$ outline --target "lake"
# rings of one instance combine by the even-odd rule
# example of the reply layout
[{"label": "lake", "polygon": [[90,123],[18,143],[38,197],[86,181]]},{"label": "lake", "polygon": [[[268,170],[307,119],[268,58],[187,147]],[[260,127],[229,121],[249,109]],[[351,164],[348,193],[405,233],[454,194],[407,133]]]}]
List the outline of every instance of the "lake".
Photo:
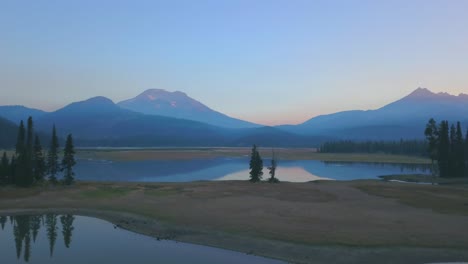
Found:
[{"label": "lake", "polygon": [[[213,159],[168,160],[124,161],[118,161],[82,159],[78,160],[75,170],[77,179],[89,181],[118,181],[141,182],[182,182],[204,180],[247,180],[249,175],[249,160],[245,158],[215,158]],[[277,168],[276,177],[282,181],[299,182],[304,182],[322,179],[344,180],[367,179],[375,179],[380,175],[403,174],[430,174],[429,165],[402,164],[364,163],[340,162],[326,162],[314,160],[280,160]],[[269,177],[267,167],[270,160],[264,160],[264,178]]]},{"label": "lake", "polygon": [[47,214],[45,215],[27,215],[8,217],[0,215],[0,246],[1,250],[0,263],[29,263],[33,264],[64,263],[70,264],[79,263],[93,263],[100,264],[105,263],[122,264],[135,263],[144,264],[163,263],[167,264],[192,263],[230,263],[234,264],[243,263],[277,264],[285,262],[222,249],[166,240],[160,240],[121,229],[108,222],[99,219],[81,216]]}]

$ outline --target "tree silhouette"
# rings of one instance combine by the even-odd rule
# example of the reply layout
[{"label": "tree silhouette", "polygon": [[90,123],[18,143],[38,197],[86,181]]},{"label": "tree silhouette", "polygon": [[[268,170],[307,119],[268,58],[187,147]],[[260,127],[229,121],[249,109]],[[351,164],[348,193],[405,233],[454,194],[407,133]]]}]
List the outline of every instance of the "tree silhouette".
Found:
[{"label": "tree silhouette", "polygon": [[277,160],[274,152],[272,149],[272,153],[271,164],[268,168],[270,176],[270,179],[269,177],[268,182],[273,183],[277,183],[280,181],[275,177],[277,165]]},{"label": "tree silhouette", "polygon": [[6,152],[4,152],[2,156],[2,158],[0,162],[0,185],[6,185],[8,182],[8,176],[10,168],[9,167],[9,161]]},{"label": "tree silhouette", "polygon": [[459,177],[463,177],[465,173],[465,169],[464,144],[463,133],[462,131],[460,122],[457,122],[454,145],[452,152],[454,153],[454,175],[452,176]]},{"label": "tree silhouette", "polygon": [[43,181],[45,176],[46,172],[47,169],[45,160],[42,147],[40,141],[39,136],[37,135],[35,136],[34,147],[34,177],[35,181]]},{"label": "tree silhouette", "polygon": [[26,175],[26,149],[25,136],[26,138],[25,132],[26,134],[25,129],[23,121],[21,121],[20,124],[18,131],[17,141],[16,146],[16,161],[15,165],[16,169],[15,174],[13,180],[14,184],[15,184],[19,186],[24,186],[24,185],[26,181],[25,179]]},{"label": "tree silhouette", "polygon": [[425,132],[424,133],[428,142],[428,148],[429,156],[431,160],[431,167],[433,172],[436,172],[434,162],[437,158],[438,152],[437,154],[438,146],[438,139],[439,133],[436,122],[433,118],[431,118],[426,126]]},{"label": "tree silhouette", "polygon": [[256,145],[253,145],[251,155],[250,166],[250,181],[253,182],[257,182],[261,181],[263,174],[263,162],[259,153]]},{"label": "tree silhouette", "polygon": [[29,186],[33,184],[34,179],[33,170],[34,166],[33,162],[34,138],[34,133],[33,122],[32,117],[29,117],[27,123],[26,143],[25,147],[24,158],[24,174],[25,172],[24,179],[24,186]]},{"label": "tree silhouette", "polygon": [[52,131],[52,136],[49,150],[48,154],[47,165],[49,177],[49,181],[54,184],[57,183],[57,174],[59,170],[59,166],[58,157],[59,146],[58,137],[57,137],[55,125],[54,124]]},{"label": "tree silhouette", "polygon": [[69,185],[73,183],[74,179],[74,176],[73,167],[76,163],[74,156],[75,153],[73,143],[72,135],[70,133],[67,137],[65,146],[64,150],[64,154],[62,162],[62,169],[64,172],[64,181],[65,185]]}]

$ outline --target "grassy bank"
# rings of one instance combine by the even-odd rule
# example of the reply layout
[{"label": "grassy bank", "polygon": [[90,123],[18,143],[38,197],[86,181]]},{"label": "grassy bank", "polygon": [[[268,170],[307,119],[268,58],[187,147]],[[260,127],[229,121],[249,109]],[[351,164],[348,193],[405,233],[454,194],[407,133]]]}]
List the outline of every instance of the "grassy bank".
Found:
[{"label": "grassy bank", "polygon": [[[164,160],[187,159],[197,159],[227,157],[249,157],[251,148],[158,148],[156,149],[82,149],[78,151],[78,156],[87,159],[100,159],[122,161],[149,160]],[[317,153],[316,149],[306,148],[279,148],[274,150],[277,158],[281,160],[317,160],[335,162],[365,162],[388,163],[423,164],[430,164],[428,159],[421,157],[398,155],[376,154],[359,154],[329,153]],[[268,148],[261,148],[260,153],[262,157],[270,157],[272,149]]]},{"label": "grassy bank", "polygon": [[[293,183],[269,184],[265,183],[253,184],[247,182],[234,181],[230,182],[154,183],[98,183],[82,182],[70,187],[54,187],[46,186],[24,189],[8,187],[0,189],[0,212],[4,214],[18,213],[22,210],[72,212],[106,219],[124,228],[154,236],[220,247],[302,263],[374,263],[382,259],[395,262],[411,259],[415,262],[428,261],[447,261],[449,256],[461,256],[468,261],[468,230],[466,226],[468,219],[468,188],[461,186],[435,186],[372,181]],[[404,253],[394,255],[395,248]]]}]

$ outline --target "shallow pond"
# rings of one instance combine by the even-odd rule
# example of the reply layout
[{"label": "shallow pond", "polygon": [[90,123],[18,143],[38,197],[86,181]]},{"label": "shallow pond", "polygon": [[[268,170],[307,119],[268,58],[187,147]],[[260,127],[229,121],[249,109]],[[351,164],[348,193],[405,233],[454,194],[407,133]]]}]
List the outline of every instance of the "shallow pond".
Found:
[{"label": "shallow pond", "polygon": [[8,217],[0,216],[0,246],[1,250],[0,263],[35,263],[39,264],[52,263],[65,263],[69,264],[80,263],[106,263],[121,264],[135,263],[144,264],[163,263],[167,264],[190,263],[269,263],[274,264],[284,262],[227,250],[166,240],[159,240],[115,227],[110,223],[99,219],[81,216],[49,214],[45,215],[28,215]]},{"label": "shallow pond", "polygon": [[[249,161],[245,158],[218,158],[214,159],[172,160],[130,161],[84,160],[79,160],[75,169],[77,179],[93,181],[121,181],[144,182],[182,182],[202,180],[247,180],[249,175]],[[286,160],[279,162],[276,175],[281,181],[300,182],[305,182],[320,179],[349,180],[360,179],[375,179],[380,175],[401,174],[431,174],[427,165],[395,164],[362,163],[342,162],[325,162],[314,160]],[[269,177],[267,168],[269,160],[264,160],[264,178]]]}]

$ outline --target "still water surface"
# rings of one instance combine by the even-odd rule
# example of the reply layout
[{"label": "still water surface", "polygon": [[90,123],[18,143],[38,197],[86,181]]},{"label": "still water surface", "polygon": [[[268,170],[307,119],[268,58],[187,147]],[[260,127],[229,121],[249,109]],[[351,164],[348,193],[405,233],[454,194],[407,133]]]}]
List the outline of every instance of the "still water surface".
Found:
[{"label": "still water surface", "polygon": [[227,250],[166,240],[158,240],[115,227],[110,223],[99,219],[81,216],[48,214],[46,215],[27,215],[10,217],[0,216],[0,263],[29,263],[33,264],[58,263],[74,264],[79,263],[107,263],[120,264],[137,263],[146,264],[163,263],[167,264],[192,263],[230,263],[234,264],[243,263],[277,264],[284,262]]},{"label": "still water surface", "polygon": [[[77,179],[93,181],[121,181],[144,182],[182,182],[202,180],[247,180],[249,175],[248,165],[249,161],[245,158],[217,158],[215,159],[175,160],[126,161],[88,160],[79,160],[75,169]],[[360,179],[375,179],[380,175],[401,174],[431,174],[427,165],[361,163],[343,162],[325,162],[314,160],[287,160],[279,162],[276,175],[281,181],[300,182],[305,182],[320,179],[349,180]],[[268,177],[267,171],[264,167],[264,178]],[[269,160],[264,160],[264,166],[268,166]]]}]

